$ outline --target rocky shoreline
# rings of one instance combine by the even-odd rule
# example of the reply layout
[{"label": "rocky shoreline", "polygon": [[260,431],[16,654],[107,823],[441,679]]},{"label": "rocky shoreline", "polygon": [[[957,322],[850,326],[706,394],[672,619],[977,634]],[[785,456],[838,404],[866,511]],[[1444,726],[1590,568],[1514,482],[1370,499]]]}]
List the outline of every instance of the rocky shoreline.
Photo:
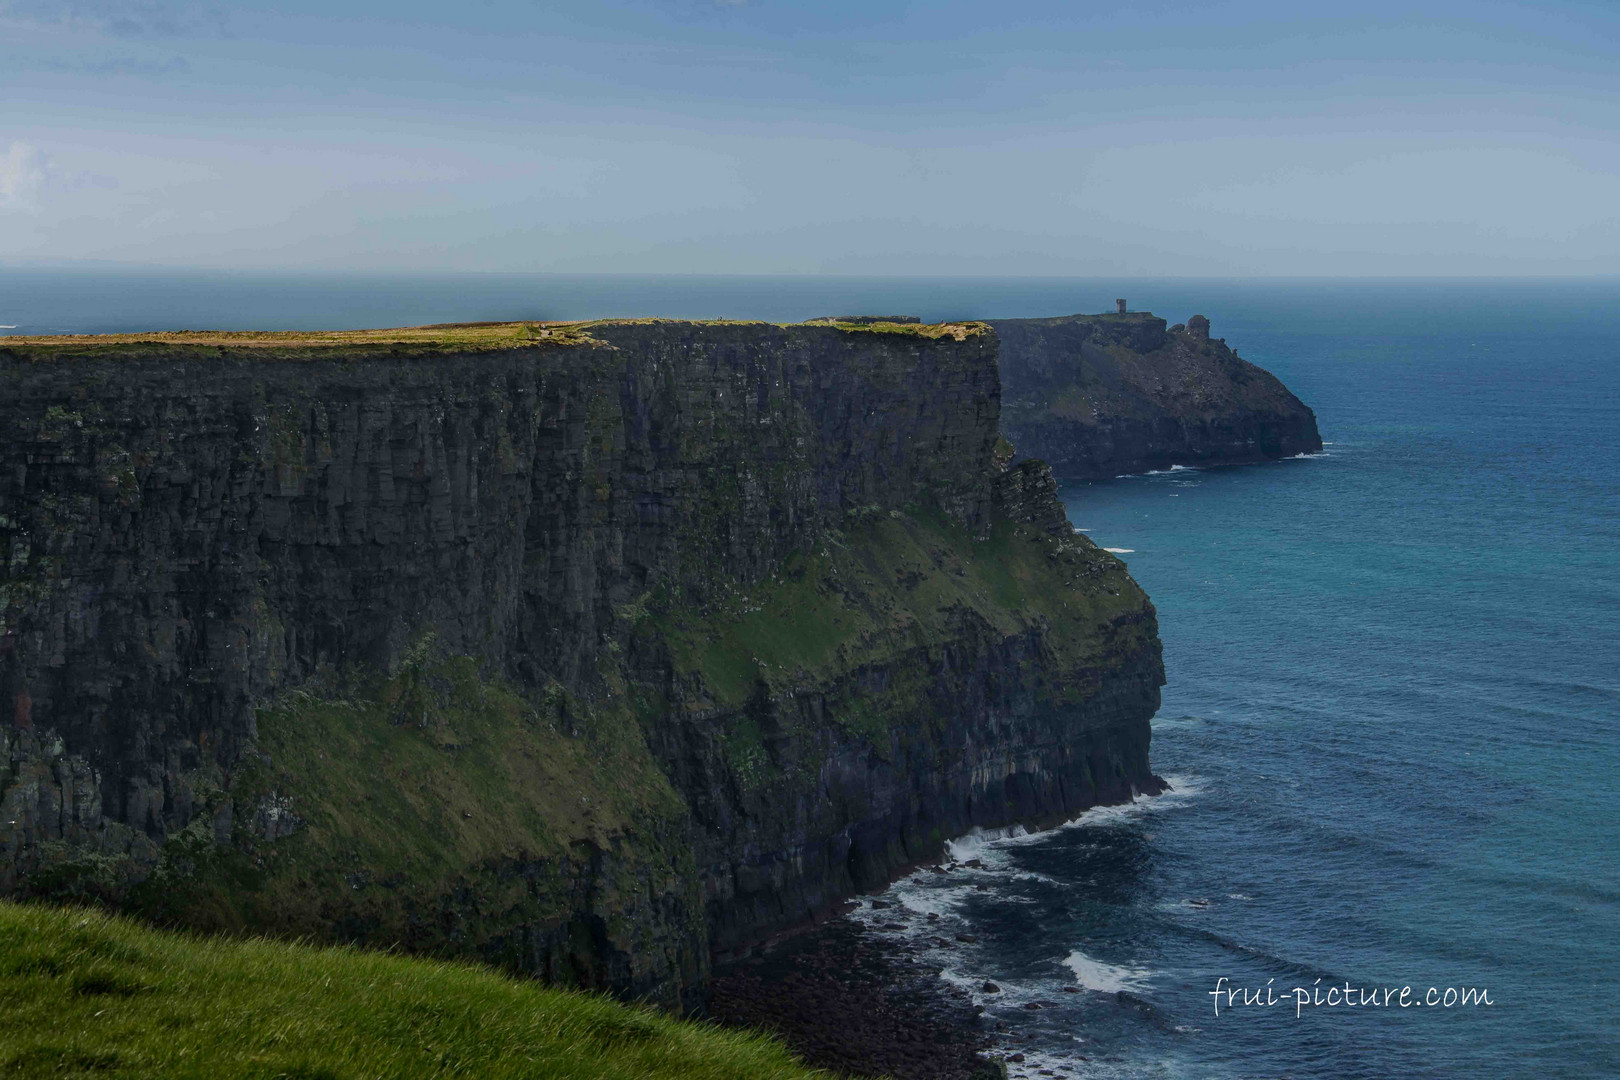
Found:
[{"label": "rocky shoreline", "polygon": [[[993,876],[1004,868],[994,860],[946,855],[940,862],[917,865],[891,889],[850,902],[826,921],[801,925],[757,946],[751,953],[716,961],[708,1017],[723,1025],[763,1030],[776,1036],[808,1064],[848,1077],[891,1077],[895,1080],[987,1080],[1042,1076],[1061,1078],[1074,1075],[1075,1065],[1047,1054],[1020,1017],[1026,1009],[1064,1025],[1085,989],[1082,985],[1060,986],[1040,997],[967,973],[980,966],[967,956],[982,947],[980,926],[950,911],[938,912],[928,898],[933,886],[995,891]],[[1147,1003],[1123,989],[1113,995],[1119,1008],[1148,1010]],[[1172,787],[1156,775],[1146,796],[1167,793]]]},{"label": "rocky shoreline", "polygon": [[762,1029],[776,1035],[809,1064],[849,1076],[887,1076],[897,1080],[986,1080],[1006,1076],[1000,1061],[984,1055],[994,1042],[968,997],[938,978],[938,969],[924,962],[915,947],[842,915],[785,939],[754,956],[716,968],[709,1015],[723,1025]]}]

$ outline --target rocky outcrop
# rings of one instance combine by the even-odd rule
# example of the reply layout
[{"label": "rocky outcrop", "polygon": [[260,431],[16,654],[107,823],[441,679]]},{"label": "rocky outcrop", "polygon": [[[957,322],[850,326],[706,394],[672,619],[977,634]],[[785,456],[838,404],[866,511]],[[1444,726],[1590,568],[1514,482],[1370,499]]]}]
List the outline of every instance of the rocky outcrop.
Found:
[{"label": "rocky outcrop", "polygon": [[1061,479],[1097,479],[1182,465],[1232,464],[1281,458],[1319,451],[1322,445],[1313,412],[1270,373],[1243,360],[1221,339],[1210,339],[1208,318],[1195,314],[1186,324],[1167,328],[1165,321],[1144,312],[991,321],[1002,342],[1003,429],[1020,454],[1048,461]]},{"label": "rocky outcrop", "polygon": [[650,321],[593,325],[565,336],[530,328],[461,348],[456,332],[361,344],[188,339],[69,346],[9,341],[0,353],[0,891],[33,895],[91,895],[194,926],[303,934],[483,958],[554,979],[690,1006],[700,1003],[712,948],[732,952],[938,853],[942,840],[974,826],[1051,821],[1158,785],[1147,766],[1148,725],[1163,677],[1153,610],[1119,562],[1067,528],[1049,471],[1034,463],[998,470],[996,339],[981,326],[694,324]]}]

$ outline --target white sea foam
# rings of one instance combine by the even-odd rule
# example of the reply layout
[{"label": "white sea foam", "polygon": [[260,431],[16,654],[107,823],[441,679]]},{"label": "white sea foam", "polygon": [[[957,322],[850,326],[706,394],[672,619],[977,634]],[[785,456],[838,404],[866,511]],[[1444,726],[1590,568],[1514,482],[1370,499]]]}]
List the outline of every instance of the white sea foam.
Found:
[{"label": "white sea foam", "polygon": [[[1033,1080],[1042,1076],[1043,1072],[1048,1076],[1054,1075],[1078,1080],[1082,1077],[1094,1077],[1111,1076],[1115,1074],[1098,1072],[1094,1066],[1064,1055],[1045,1052],[1020,1046],[1019,1050],[1026,1056],[1022,1063],[1008,1062],[1007,1067],[1009,1080]],[[992,1056],[1011,1052],[1012,1047],[991,1051]]]},{"label": "white sea foam", "polygon": [[1157,906],[1158,910],[1169,911],[1192,911],[1197,912],[1209,910],[1216,902],[1207,897],[1191,897],[1178,900],[1160,902]]},{"label": "white sea foam", "polygon": [[[953,916],[962,902],[978,891],[971,885],[938,886],[925,883],[915,876],[898,883],[889,892],[891,899],[906,909],[905,913],[923,917],[932,914],[943,918]],[[874,919],[880,919],[885,913],[881,911],[873,911]]]},{"label": "white sea foam", "polygon": [[977,858],[994,868],[991,862],[998,855],[998,849],[1042,840],[1054,831],[1082,826],[1108,825],[1133,819],[1140,815],[1174,809],[1184,805],[1203,791],[1202,781],[1195,774],[1179,773],[1165,776],[1169,789],[1161,795],[1140,797],[1129,803],[1091,807],[1069,821],[1045,831],[1031,832],[1021,826],[991,830],[977,829],[946,843],[950,856],[959,862]]},{"label": "white sea foam", "polygon": [[982,976],[975,976],[947,966],[939,971],[938,977],[943,981],[966,994],[977,1002],[983,996],[982,985],[985,980]]},{"label": "white sea foam", "polygon": [[951,858],[959,862],[966,862],[973,859],[983,859],[988,845],[1008,840],[1013,840],[1034,835],[1022,825],[1015,825],[1010,827],[986,830],[976,827],[968,833],[947,842],[946,848]]},{"label": "white sea foam", "polygon": [[1104,548],[1104,550],[1109,553],[1118,554],[1134,553],[1135,549],[1110,547]]},{"label": "white sea foam", "polygon": [[1157,797],[1161,799],[1168,797],[1177,796],[1188,798],[1202,793],[1204,789],[1202,781],[1196,774],[1186,773],[1167,773],[1163,778],[1170,788],[1164,795]]},{"label": "white sea foam", "polygon": [[[1024,1013],[1018,1012],[1029,1002],[1041,1002],[1049,1005],[1067,997],[1059,984],[1061,977],[1030,980],[1011,979],[998,975],[988,978],[981,972],[976,972],[964,967],[971,962],[966,956],[951,956],[939,972],[938,977],[970,998],[975,1004],[984,1006],[986,1010],[1005,1016],[1016,1016],[1022,1020],[1031,1019]],[[993,992],[986,991],[983,986],[987,981],[994,982],[998,989]]]},{"label": "white sea foam", "polygon": [[1093,959],[1079,950],[1073,950],[1062,963],[1074,973],[1076,981],[1085,989],[1108,994],[1123,992],[1140,994],[1145,991],[1152,973],[1145,969],[1114,965]]},{"label": "white sea foam", "polygon": [[[939,967],[939,978],[968,995],[973,1002],[1012,1022],[1015,1031],[1066,1023],[1067,1009],[1026,1013],[1022,1007],[1029,1002],[1065,1002],[1058,970],[1029,980],[1011,979],[994,972],[993,945],[956,940],[959,932],[984,933],[963,917],[970,898],[997,904],[1036,901],[997,889],[994,882],[1046,877],[1019,868],[1014,860],[1017,847],[1042,842],[1065,828],[1108,827],[1187,804],[1204,790],[1198,776],[1173,773],[1165,778],[1171,787],[1163,795],[1138,798],[1128,804],[1091,808],[1067,823],[1048,830],[1032,832],[1021,826],[974,830],[947,843],[948,872],[942,874],[927,866],[894,883],[882,897],[895,907],[874,909],[865,904],[850,914],[851,919],[886,934],[901,934]],[[1143,968],[1101,962],[1076,949],[1053,966],[1068,969],[1078,987],[1100,993],[1147,992],[1153,973]],[[1009,1077],[1037,1077],[1043,1069],[1067,1068],[1070,1077],[1136,1075],[1117,1071],[1119,1065],[1042,1052],[1016,1039],[992,1051],[999,1055],[1016,1048],[1026,1055],[1024,1063],[1008,1063]],[[999,992],[987,993],[983,988],[987,978],[998,985]],[[904,930],[888,929],[903,922]]]},{"label": "white sea foam", "polygon": [[[1048,830],[1032,832],[1021,826],[988,830],[977,828],[946,843],[948,856],[958,864],[977,859],[991,872],[1008,869],[1009,859],[1005,849],[1043,840],[1056,831],[1078,827],[1105,826],[1132,820],[1141,815],[1179,808],[1203,791],[1201,780],[1193,774],[1171,774],[1165,777],[1170,789],[1160,795],[1139,797],[1130,803],[1091,807],[1075,818]],[[925,869],[896,884],[895,889],[914,881],[927,881],[933,874]],[[958,866],[957,871],[967,872],[972,869]]]},{"label": "white sea foam", "polygon": [[[1012,880],[1033,881],[1056,886],[1062,885],[1059,881],[1047,875],[1032,871],[1015,871],[1010,876]],[[1019,898],[1021,902],[1035,902],[1029,898]]]}]

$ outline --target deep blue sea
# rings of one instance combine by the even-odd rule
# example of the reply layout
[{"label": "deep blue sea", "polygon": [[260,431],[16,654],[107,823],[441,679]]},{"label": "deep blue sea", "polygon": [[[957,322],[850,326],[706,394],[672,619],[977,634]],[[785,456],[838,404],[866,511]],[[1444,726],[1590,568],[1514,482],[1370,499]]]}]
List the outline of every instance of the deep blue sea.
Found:
[{"label": "deep blue sea", "polygon": [[[0,321],[24,333],[141,329],[362,327],[485,319],[651,315],[788,319],[869,311],[946,318],[1047,315],[1110,309],[1117,295],[1178,322],[1198,310],[1246,357],[1272,370],[1318,413],[1325,453],[1275,464],[1126,477],[1065,491],[1073,524],[1123,557],[1158,606],[1169,682],[1154,730],[1154,766],[1176,790],[1033,836],[964,838],[955,849],[987,867],[901,881],[892,896],[977,940],[933,950],[945,978],[971,991],[1023,1060],[1012,1074],[1123,1077],[1620,1077],[1620,282],[868,280],[799,278],[311,277],[0,269]],[[1276,1005],[1213,1005],[1216,986],[1270,991]],[[1295,1005],[1346,985],[1392,1004]],[[1488,991],[1491,1005],[1444,1005],[1447,988]]]}]

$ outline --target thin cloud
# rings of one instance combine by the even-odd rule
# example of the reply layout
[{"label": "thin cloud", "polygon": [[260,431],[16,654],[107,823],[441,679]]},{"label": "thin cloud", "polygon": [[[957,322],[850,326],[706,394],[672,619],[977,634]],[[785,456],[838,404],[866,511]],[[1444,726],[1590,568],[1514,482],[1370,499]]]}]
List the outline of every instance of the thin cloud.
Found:
[{"label": "thin cloud", "polygon": [[65,61],[57,59],[43,61],[37,66],[41,69],[58,72],[97,75],[154,78],[189,72],[192,66],[185,57],[174,56],[164,60],[151,60],[134,57],[114,57],[102,60],[81,60]]},{"label": "thin cloud", "polygon": [[31,211],[37,207],[37,199],[46,186],[49,170],[48,162],[36,147],[20,141],[12,141],[9,147],[0,157],[0,210]]},{"label": "thin cloud", "polygon": [[65,27],[118,38],[180,37],[221,32],[224,25],[224,14],[216,8],[184,2],[174,3],[160,0],[0,0],[0,19],[25,25]]}]

